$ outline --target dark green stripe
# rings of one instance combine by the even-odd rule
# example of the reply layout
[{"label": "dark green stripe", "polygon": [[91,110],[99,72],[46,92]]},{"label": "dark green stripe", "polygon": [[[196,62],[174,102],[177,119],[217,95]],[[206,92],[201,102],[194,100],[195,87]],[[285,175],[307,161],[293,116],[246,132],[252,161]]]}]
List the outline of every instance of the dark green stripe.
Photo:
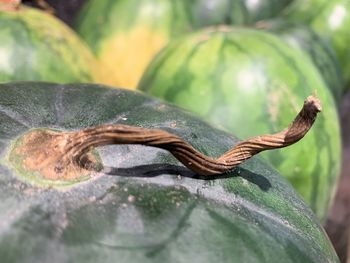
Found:
[{"label": "dark green stripe", "polygon": [[318,36],[313,30],[306,29],[301,36],[302,38],[302,47],[306,49],[311,56],[316,65],[320,70],[322,76],[328,85],[328,88],[332,91],[335,96],[338,101],[340,97],[340,92],[343,86],[341,78],[340,67],[338,67],[338,62],[335,55],[330,48],[325,42],[325,41]]},{"label": "dark green stripe", "polygon": [[[240,5],[239,11],[242,15],[243,13],[243,18],[242,22],[244,22],[239,24],[250,24],[251,19],[250,16],[249,12],[248,11],[244,2],[244,0],[241,0],[236,2]],[[234,21],[234,18],[233,19]]]},{"label": "dark green stripe", "polygon": [[332,3],[333,5],[333,1],[324,1],[319,5],[321,6],[317,6],[313,5],[311,10],[309,7],[306,17],[303,17],[303,22],[306,24],[312,24],[312,22],[316,19],[318,19],[318,15],[323,13],[324,10],[328,8]]},{"label": "dark green stripe", "polygon": [[143,92],[144,91],[148,91],[153,87],[148,83],[153,83],[155,78],[158,74],[160,70],[164,65],[164,64],[168,62],[168,57],[170,57],[178,50],[177,46],[178,46],[177,42],[172,42],[172,43],[162,50],[154,57],[152,61],[146,69],[138,85],[138,87],[142,87]]},{"label": "dark green stripe", "polygon": [[187,54],[186,58],[177,71],[172,77],[174,84],[170,86],[167,87],[166,92],[164,98],[169,101],[171,101],[175,94],[179,93],[179,88],[180,86],[182,90],[187,89],[187,83],[191,83],[192,76],[189,76],[188,64],[192,59],[193,57],[202,45],[206,43],[208,41],[202,41],[193,47],[193,49]]},{"label": "dark green stripe", "polygon": [[18,134],[23,132],[29,128],[27,127],[20,122],[19,121],[3,112],[0,112],[0,135],[2,139],[11,139],[13,136],[13,134]]},{"label": "dark green stripe", "polygon": [[229,0],[227,1],[227,5],[228,7],[226,12],[227,12],[224,19],[224,24],[230,25],[233,24],[232,13],[233,7],[234,9],[233,1],[229,1]]},{"label": "dark green stripe", "polygon": [[[242,228],[237,224],[235,224],[215,211],[209,208],[207,208],[207,213],[208,211],[209,216],[215,220],[215,222],[219,222],[222,227],[227,229],[227,233],[232,232],[234,232],[237,237],[243,237],[242,240],[242,246],[251,248],[250,252],[254,253],[256,258],[263,259],[265,258],[262,250],[261,245],[251,238],[249,234],[248,234],[251,229]],[[246,213],[249,214],[250,210]],[[244,216],[247,217],[247,215]],[[264,260],[261,261],[264,262]]]},{"label": "dark green stripe", "polygon": [[[298,82],[297,87],[302,87],[304,91],[302,95],[305,97],[309,95],[308,92],[313,89],[310,86],[310,84],[304,74],[299,68],[298,66],[298,62],[293,58],[289,56],[281,49],[280,45],[276,45],[268,39],[266,38],[267,34],[261,34],[259,38],[259,40],[266,44],[268,46],[278,54],[280,58],[281,58],[285,61],[285,65],[292,69],[292,71],[297,73],[298,79],[297,77]],[[305,83],[308,88],[309,86],[309,90],[305,90]]]},{"label": "dark green stripe", "polygon": [[[176,3],[177,3],[177,9],[175,6],[175,10],[180,14],[180,19],[183,20],[182,16],[185,15],[189,28],[191,26],[192,28],[195,24],[195,20],[191,9],[189,4],[187,3],[191,1],[185,0],[172,0],[169,2]],[[175,18],[174,22],[178,22],[179,21],[175,16]],[[182,30],[180,30],[184,32],[177,32],[179,33],[183,33],[187,30],[183,29]],[[176,28],[174,28],[173,27],[172,32],[176,32]],[[181,22],[183,22],[182,20]]]},{"label": "dark green stripe", "polygon": [[111,16],[116,15],[112,12],[114,4],[120,1],[110,0],[103,1],[97,0],[90,0],[85,3],[82,9],[78,14],[74,26],[77,31],[84,39],[97,55],[100,45],[101,41],[95,41],[97,40],[105,38],[110,35],[110,29],[107,22],[111,17]]},{"label": "dark green stripe", "polygon": [[[335,184],[335,180],[337,177],[339,173],[339,171],[335,172],[333,172],[334,167],[338,167],[339,165],[339,159],[337,163],[337,161],[334,156],[333,153],[332,145],[330,144],[332,141],[332,137],[333,136],[328,133],[329,129],[328,130],[323,121],[318,125],[322,125],[321,131],[325,131],[321,134],[320,133],[320,138],[324,139],[320,142],[316,142],[316,147],[319,147],[321,152],[325,147],[328,154],[328,158],[330,161],[328,166],[328,170],[326,173],[322,171],[323,173],[328,175],[327,178],[328,185],[325,181],[323,184],[327,189],[327,185],[328,187],[327,192],[326,194],[322,193],[321,196],[326,196],[328,200],[326,204],[330,204],[329,203],[331,196],[332,189]],[[319,174],[319,172],[317,174],[317,169],[319,170],[319,167],[321,167],[321,163],[320,165],[318,161],[317,164],[315,168],[315,173],[313,173],[313,177]],[[315,188],[315,194],[314,192],[312,193],[316,195],[314,196],[313,197],[315,201],[317,199],[317,195],[321,195],[320,194]],[[324,214],[328,212],[323,210]],[[316,156],[320,156],[319,154]]]}]

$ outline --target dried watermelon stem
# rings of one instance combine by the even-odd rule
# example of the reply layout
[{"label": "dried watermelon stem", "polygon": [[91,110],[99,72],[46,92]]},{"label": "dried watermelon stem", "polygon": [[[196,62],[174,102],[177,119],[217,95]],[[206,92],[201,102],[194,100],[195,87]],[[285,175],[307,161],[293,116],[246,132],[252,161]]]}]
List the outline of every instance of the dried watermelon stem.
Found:
[{"label": "dried watermelon stem", "polygon": [[72,135],[72,142],[65,147],[67,155],[64,157],[78,162],[92,147],[114,144],[139,144],[161,148],[167,150],[188,168],[201,175],[214,175],[226,172],[262,151],[289,146],[304,137],[315,121],[317,113],[321,111],[320,101],[311,95],[306,100],[302,109],[293,122],[288,128],[281,132],[270,135],[257,136],[241,142],[225,153],[217,159],[206,156],[194,148],[188,143],[184,141],[179,137],[166,131],[159,129],[149,129],[124,125],[104,125],[83,130]]},{"label": "dried watermelon stem", "polygon": [[321,110],[321,105],[319,100],[315,96],[310,96],[305,101],[302,109],[288,128],[276,134],[257,136],[241,142],[236,145],[217,159],[204,155],[182,139],[176,135],[160,129],[150,129],[125,125],[115,124],[103,125],[85,129],[75,132],[38,131],[35,133],[27,135],[22,141],[22,145],[18,150],[24,157],[24,164],[26,169],[38,171],[45,177],[50,179],[65,178],[75,178],[84,171],[85,172],[93,167],[94,162],[91,158],[91,152],[92,148],[105,145],[120,144],[138,144],[155,147],[167,150],[189,169],[200,175],[218,175],[229,171],[246,160],[263,151],[289,146],[300,140],[308,131],[312,126],[318,114]]}]

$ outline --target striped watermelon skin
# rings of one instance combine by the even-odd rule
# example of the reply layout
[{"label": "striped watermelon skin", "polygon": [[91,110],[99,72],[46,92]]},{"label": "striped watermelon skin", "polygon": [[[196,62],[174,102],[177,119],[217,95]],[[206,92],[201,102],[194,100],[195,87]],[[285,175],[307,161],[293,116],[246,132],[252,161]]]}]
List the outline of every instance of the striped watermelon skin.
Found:
[{"label": "striped watermelon skin", "polygon": [[128,88],[135,88],[146,66],[153,56],[169,41],[170,37],[192,31],[188,6],[188,1],[180,0],[145,0],[141,1],[137,0],[91,0],[86,3],[79,15],[75,28],[80,35],[88,44],[99,59],[101,63],[102,67],[106,67],[114,72],[107,81],[107,83]]},{"label": "striped watermelon skin", "polygon": [[279,16],[282,11],[294,0],[281,0],[277,1],[273,0],[231,0],[230,17],[230,24],[237,25],[249,25],[261,20],[275,17]]},{"label": "striped watermelon skin", "polygon": [[139,85],[139,89],[193,111],[220,127],[232,132],[241,138],[245,138],[259,134],[276,132],[286,127],[298,111],[298,107],[309,94],[316,93],[323,103],[323,111],[312,130],[303,141],[287,150],[283,149],[261,155],[267,160],[288,179],[304,198],[320,219],[324,219],[331,201],[339,174],[341,155],[340,151],[341,141],[338,117],[333,97],[319,73],[310,60],[305,59],[305,54],[291,48],[282,40],[270,33],[251,29],[223,28],[217,30],[212,29],[199,32],[170,43],[154,60],[147,69]]},{"label": "striped watermelon skin", "polygon": [[100,75],[95,67],[96,61],[93,55],[89,49],[79,38],[76,34],[56,18],[42,11],[21,6],[18,10],[10,11],[0,11],[0,82],[27,80],[66,82],[86,82],[98,80]]},{"label": "striped watermelon skin", "polygon": [[39,186],[33,183],[24,181],[7,157],[12,145],[20,136],[34,128],[49,128],[57,130],[75,130],[105,123],[117,123],[166,129],[182,137],[203,153],[213,156],[219,156],[239,140],[225,132],[216,129],[183,110],[137,92],[103,87],[98,85],[78,84],[62,85],[46,83],[10,83],[0,85],[0,195],[1,199],[0,216],[0,257],[2,261],[14,263],[39,262],[129,263],[138,262],[203,262],[296,263],[335,263],[339,261],[324,231],[311,211],[288,183],[273,169],[258,158],[254,157],[230,173],[208,180],[194,176],[165,150],[137,145],[125,145],[97,147],[98,152],[104,165],[113,168],[82,183],[75,183],[74,187],[56,188]]},{"label": "striped watermelon skin", "polygon": [[128,88],[135,88],[145,68],[156,53],[171,39],[206,26],[224,24],[251,24],[263,18],[269,18],[280,12],[291,0],[276,1],[270,0],[251,1],[245,0],[195,0],[191,1],[183,0],[89,0],[83,8],[78,17],[75,29],[89,45],[101,62],[101,67],[107,68],[113,73],[106,81],[107,83]]},{"label": "striped watermelon skin", "polygon": [[[349,83],[350,79],[350,45],[349,47],[350,37],[349,31],[350,25],[350,1],[346,0],[334,0],[330,1],[324,0],[297,0],[285,10],[285,18],[295,21],[307,24],[332,44],[336,52],[338,58],[340,62],[343,76],[346,82]],[[343,89],[348,89],[350,85],[345,85]]]},{"label": "striped watermelon skin", "polygon": [[328,87],[332,92],[335,98],[336,102],[339,102],[343,93],[344,81],[342,77],[340,65],[333,47],[324,39],[312,29],[309,26],[302,24],[281,19],[275,19],[273,20],[262,21],[257,24],[257,28],[264,29],[276,34],[281,38],[285,40],[291,47],[307,53],[310,57],[312,61],[316,66],[318,68]]},{"label": "striped watermelon skin", "polygon": [[271,0],[253,0],[255,1],[247,0],[193,0],[191,7],[193,16],[193,20],[196,27],[210,26],[223,24],[244,25],[251,25],[258,21],[278,16],[293,0],[281,0],[277,1]]},{"label": "striped watermelon skin", "polygon": [[[189,6],[191,11],[192,23],[195,28],[199,28],[207,26],[218,25],[231,23],[231,13],[233,5],[231,0],[193,0]],[[241,20],[237,18],[237,22],[241,22]]]}]

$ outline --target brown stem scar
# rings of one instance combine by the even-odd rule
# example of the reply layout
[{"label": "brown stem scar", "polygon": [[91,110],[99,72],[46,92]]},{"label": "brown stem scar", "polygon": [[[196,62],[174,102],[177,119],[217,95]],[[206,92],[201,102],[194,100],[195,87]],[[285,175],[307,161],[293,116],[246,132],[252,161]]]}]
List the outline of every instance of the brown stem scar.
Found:
[{"label": "brown stem scar", "polygon": [[312,126],[318,114],[321,110],[321,102],[314,96],[310,96],[305,101],[303,107],[289,127],[278,133],[254,137],[240,142],[217,159],[204,155],[178,136],[160,129],[152,129],[116,124],[110,124],[93,127],[74,132],[60,132],[49,130],[38,130],[30,132],[24,135],[16,152],[22,156],[23,164],[26,170],[39,172],[45,178],[53,180],[60,179],[72,179],[86,175],[96,168],[94,156],[90,153],[92,148],[105,145],[118,144],[140,144],[160,148],[168,151],[184,165],[199,175],[218,175],[229,171],[246,160],[263,151],[289,146],[302,139]]}]

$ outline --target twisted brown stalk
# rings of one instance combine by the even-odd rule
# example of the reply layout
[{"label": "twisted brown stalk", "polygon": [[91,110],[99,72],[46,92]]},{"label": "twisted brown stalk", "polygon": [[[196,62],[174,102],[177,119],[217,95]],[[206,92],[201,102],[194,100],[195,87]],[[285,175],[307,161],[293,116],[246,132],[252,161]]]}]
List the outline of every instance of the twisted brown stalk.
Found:
[{"label": "twisted brown stalk", "polygon": [[[302,109],[288,128],[276,134],[259,136],[240,142],[231,149],[218,158],[214,159],[203,154],[177,136],[161,129],[149,129],[125,125],[113,124],[94,127],[75,132],[70,132],[62,133],[50,131],[41,131],[34,135],[28,135],[19,151],[29,157],[24,160],[24,163],[28,169],[39,171],[46,177],[53,178],[70,178],[78,176],[73,174],[82,172],[87,153],[89,153],[92,147],[114,144],[139,144],[161,148],[167,150],[188,168],[200,175],[214,175],[223,173],[233,169],[233,168],[261,151],[289,146],[304,137],[315,121],[317,113],[321,111],[321,105],[319,100],[313,96],[309,96],[306,100]],[[43,151],[43,149],[51,149]]]}]

